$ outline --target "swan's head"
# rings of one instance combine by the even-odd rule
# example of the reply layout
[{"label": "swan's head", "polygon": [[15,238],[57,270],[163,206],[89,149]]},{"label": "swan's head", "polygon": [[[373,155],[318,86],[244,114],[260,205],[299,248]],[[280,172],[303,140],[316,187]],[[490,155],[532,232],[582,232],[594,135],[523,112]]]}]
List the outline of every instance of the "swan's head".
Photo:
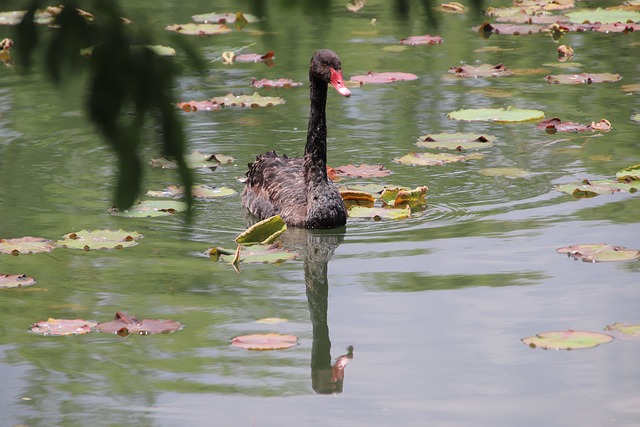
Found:
[{"label": "swan's head", "polygon": [[317,51],[312,58],[310,64],[310,78],[318,78],[332,85],[337,91],[337,92],[348,98],[351,94],[350,90],[345,86],[342,74],[341,66],[341,62],[337,54],[331,50],[327,49],[323,49]]}]

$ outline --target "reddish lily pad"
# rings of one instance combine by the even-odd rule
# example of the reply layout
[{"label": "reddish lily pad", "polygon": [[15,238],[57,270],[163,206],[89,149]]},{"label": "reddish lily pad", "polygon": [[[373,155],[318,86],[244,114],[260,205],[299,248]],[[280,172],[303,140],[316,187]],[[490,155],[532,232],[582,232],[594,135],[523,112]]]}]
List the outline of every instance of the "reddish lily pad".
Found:
[{"label": "reddish lily pad", "polygon": [[421,186],[412,190],[408,190],[403,188],[385,188],[380,197],[380,198],[385,205],[395,207],[409,205],[413,206],[418,205],[425,205],[426,203],[425,199],[428,188],[427,186]]},{"label": "reddish lily pad", "polygon": [[337,176],[350,177],[366,178],[379,177],[384,177],[389,175],[392,171],[385,169],[383,165],[372,165],[362,164],[358,166],[354,166],[353,164],[348,164],[350,165],[335,167],[334,170]]},{"label": "reddish lily pad", "polygon": [[508,35],[528,35],[542,33],[545,29],[545,27],[541,25],[529,25],[507,24],[500,24],[496,23],[492,24],[486,22],[480,26],[472,28],[485,35],[497,34]]},{"label": "reddish lily pad", "polygon": [[163,320],[147,319],[139,320],[135,317],[119,311],[114,315],[114,320],[107,322],[97,324],[95,328],[98,332],[117,334],[121,336],[125,336],[131,334],[147,335],[161,333],[170,333],[182,329],[183,325],[179,322],[171,320]]},{"label": "reddish lily pad", "polygon": [[236,243],[243,245],[247,245],[260,244],[264,245],[272,243],[287,229],[287,227],[284,221],[279,215],[275,215],[254,224],[235,238]]},{"label": "reddish lily pad", "polygon": [[290,79],[282,78],[275,80],[265,79],[257,80],[253,78],[251,84],[255,88],[288,88],[293,87],[300,86],[303,84],[300,82],[296,82]]},{"label": "reddish lily pad", "polygon": [[400,40],[400,44],[411,45],[426,45],[424,44],[430,45],[439,44],[443,42],[442,37],[438,36],[425,35],[423,36],[411,36]]},{"label": "reddish lily pad", "polygon": [[260,54],[250,53],[244,54],[234,55],[233,60],[235,62],[264,62],[268,60],[272,60],[274,57],[274,51],[270,51],[262,55]]},{"label": "reddish lily pad", "polygon": [[197,23],[189,23],[185,24],[175,24],[166,26],[164,30],[172,31],[176,32],[180,34],[191,35],[196,35],[200,36],[222,34],[227,33],[233,31],[229,27],[223,24]]},{"label": "reddish lily pad", "polygon": [[565,331],[558,331],[546,332],[522,339],[522,342],[532,348],[541,348],[547,350],[571,350],[592,348],[605,343],[611,342],[614,338],[610,335],[596,332],[567,330]]},{"label": "reddish lily pad", "polygon": [[144,236],[137,231],[129,232],[121,229],[116,231],[104,229],[105,230],[83,230],[66,234],[57,243],[60,247],[85,250],[86,251],[94,249],[120,249],[127,247],[135,246]]},{"label": "reddish lily pad", "polygon": [[[209,168],[214,169],[220,165],[233,163],[235,160],[233,157],[221,154],[217,154],[203,153],[198,151],[194,151],[187,155],[185,158],[187,165],[191,168]],[[164,157],[151,160],[151,165],[155,167],[174,169],[178,167],[176,160],[171,160]]]},{"label": "reddish lily pad", "polygon": [[[230,188],[224,187],[220,187],[218,188],[206,185],[198,185],[192,187],[192,197],[200,199],[208,199],[228,196],[236,194],[236,191]],[[146,194],[151,197],[180,198],[184,196],[185,191],[183,186],[170,186],[160,191],[149,190]]]},{"label": "reddish lily pad", "polygon": [[30,286],[36,283],[36,281],[33,277],[29,277],[24,274],[0,274],[0,288],[15,288],[19,287]]},{"label": "reddish lily pad", "polygon": [[616,178],[620,181],[628,182],[633,181],[640,181],[640,163],[623,169],[616,173]]},{"label": "reddish lily pad", "polygon": [[565,254],[575,259],[593,263],[598,262],[607,262],[626,261],[640,259],[640,250],[631,249],[627,249],[621,246],[606,244],[580,244],[558,248],[555,252]]},{"label": "reddish lily pad", "polygon": [[488,77],[498,77],[511,75],[513,72],[502,64],[493,65],[489,64],[483,64],[476,66],[466,64],[458,67],[452,67],[447,71],[459,77],[469,78]]},{"label": "reddish lily pad", "polygon": [[211,12],[213,13],[197,14],[192,16],[192,18],[195,22],[202,23],[225,24],[233,24],[239,19],[244,19],[248,23],[255,23],[261,21],[257,16],[250,14],[238,12],[236,13],[219,13]]},{"label": "reddish lily pad", "polygon": [[363,191],[345,190],[340,190],[340,194],[342,198],[348,206],[357,205],[362,206],[373,207],[375,201],[374,197],[371,193]]},{"label": "reddish lily pad", "polygon": [[171,216],[176,213],[187,209],[187,204],[181,201],[169,200],[146,200],[137,204],[126,210],[120,211],[114,208],[110,211],[113,215],[130,218]]},{"label": "reddish lily pad", "polygon": [[490,135],[478,134],[450,133],[442,133],[438,134],[431,134],[421,135],[417,143],[418,146],[426,148],[443,149],[447,149],[459,151],[470,149],[473,149],[491,147],[496,138],[496,137]]},{"label": "reddish lily pad", "polygon": [[261,351],[270,350],[281,350],[294,347],[298,345],[298,340],[296,336],[274,333],[270,333],[266,334],[254,334],[235,337],[231,340],[231,346],[235,348],[246,350],[257,350]]},{"label": "reddish lily pad", "polygon": [[605,119],[602,119],[598,122],[593,122],[589,125],[580,124],[572,122],[564,122],[558,118],[551,118],[540,122],[539,122],[536,128],[540,130],[543,130],[550,134],[554,134],[558,132],[571,132],[575,133],[582,132],[609,131],[611,128],[611,123]]},{"label": "reddish lily pad", "polygon": [[448,113],[448,117],[455,120],[476,121],[487,121],[499,123],[511,123],[532,121],[544,118],[544,112],[539,110],[526,109],[522,109],[511,107],[506,108],[492,109],[463,109]]},{"label": "reddish lily pad", "polygon": [[607,325],[604,330],[614,333],[617,337],[621,338],[636,339],[640,339],[640,324],[616,323],[611,325]]},{"label": "reddish lily pad", "polygon": [[385,219],[396,220],[400,220],[410,218],[411,214],[411,207],[407,205],[403,208],[392,208],[376,207],[354,206],[350,207],[348,211],[348,216],[351,218],[369,218],[378,221]]},{"label": "reddish lily pad", "polygon": [[640,189],[640,181],[629,181],[629,182],[613,180],[586,180],[576,183],[569,183],[557,185],[554,188],[558,191],[572,195],[577,198],[587,198],[594,197],[598,195],[610,195],[622,191],[634,193]]},{"label": "reddish lily pad", "polygon": [[548,75],[545,79],[548,83],[555,84],[588,84],[619,81],[622,77],[618,74],[608,73],[595,74],[587,73],[582,73],[580,74],[552,75]]},{"label": "reddish lily pad", "polygon": [[57,247],[56,243],[51,240],[38,237],[27,236],[20,238],[0,239],[0,253],[13,255],[28,254],[32,254],[44,252],[49,252]]},{"label": "reddish lily pad", "polygon": [[81,319],[58,319],[50,318],[46,321],[38,322],[32,325],[30,330],[31,332],[39,335],[54,336],[62,336],[84,334],[92,332],[97,323],[88,321]]},{"label": "reddish lily pad", "polygon": [[434,166],[443,165],[448,163],[465,161],[467,157],[463,155],[457,155],[446,153],[417,153],[413,152],[401,157],[393,158],[395,163],[418,166]]},{"label": "reddish lily pad", "polygon": [[359,75],[351,76],[350,79],[351,81],[356,82],[362,85],[366,83],[381,84],[392,83],[398,81],[408,81],[418,79],[417,75],[411,73],[397,72],[384,72],[380,73],[370,72],[366,75]]},{"label": "reddish lily pad", "polygon": [[186,112],[194,112],[199,110],[210,111],[218,110],[224,107],[237,107],[244,108],[249,107],[253,108],[262,107],[269,107],[282,104],[286,101],[282,98],[278,97],[263,97],[256,92],[252,95],[235,95],[231,93],[220,97],[215,97],[207,101],[198,101],[182,102],[177,104],[178,108],[182,109]]}]

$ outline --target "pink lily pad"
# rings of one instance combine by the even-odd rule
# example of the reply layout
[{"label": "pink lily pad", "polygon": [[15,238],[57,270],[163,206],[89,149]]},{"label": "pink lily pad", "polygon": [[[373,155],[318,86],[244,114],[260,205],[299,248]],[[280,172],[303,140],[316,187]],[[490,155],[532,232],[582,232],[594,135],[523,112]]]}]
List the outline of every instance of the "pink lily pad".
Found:
[{"label": "pink lily pad", "polygon": [[227,24],[231,24],[235,23],[239,19],[243,19],[248,23],[253,23],[261,21],[257,16],[249,14],[239,12],[235,13],[217,13],[213,12],[209,13],[193,15],[192,18],[195,22],[202,23]]},{"label": "pink lily pad", "polygon": [[587,331],[581,331],[567,330],[565,331],[558,331],[546,332],[522,339],[522,342],[532,348],[541,348],[547,350],[569,350],[593,348],[601,344],[607,343],[612,341],[613,337],[607,334]]},{"label": "pink lily pad", "polygon": [[210,100],[197,102],[197,101],[178,103],[176,106],[186,112],[194,112],[199,110],[204,111],[212,111],[219,110],[224,107],[235,107],[246,108],[269,107],[282,104],[286,101],[279,97],[263,97],[256,92],[252,95],[235,95],[231,93],[220,97],[215,97]]},{"label": "pink lily pad", "polygon": [[50,318],[46,321],[38,322],[32,325],[30,331],[38,335],[59,336],[73,335],[90,333],[97,324],[96,323],[87,321],[82,319],[56,319]]},{"label": "pink lily pad", "polygon": [[29,277],[24,274],[0,274],[0,288],[13,288],[33,285],[33,284],[37,283],[33,277]]},{"label": "pink lily pad", "polygon": [[14,255],[16,256],[22,254],[32,254],[44,252],[49,252],[58,247],[52,240],[38,237],[26,236],[21,238],[0,239],[0,253]]},{"label": "pink lily pad", "polygon": [[397,72],[386,72],[380,73],[370,72],[366,75],[356,75],[351,77],[350,80],[362,84],[368,83],[381,84],[392,83],[398,81],[408,81],[418,79],[417,75],[411,73]]},{"label": "pink lily pad", "polygon": [[253,53],[236,55],[232,58],[234,62],[264,62],[268,60],[272,60],[274,56],[274,51],[270,51],[262,55]]},{"label": "pink lily pad", "polygon": [[486,21],[483,25],[472,28],[475,30],[486,35],[496,34],[511,35],[524,35],[537,34],[543,32],[546,27],[541,25],[529,25],[507,24],[496,24],[498,23],[490,24]]},{"label": "pink lily pad", "polygon": [[411,45],[426,45],[424,44],[430,45],[439,44],[443,42],[442,37],[438,36],[425,35],[423,36],[411,36],[400,40],[400,44]]},{"label": "pink lily pad", "polygon": [[179,322],[171,320],[164,320],[146,319],[140,320],[123,312],[117,312],[113,321],[96,324],[96,330],[100,332],[117,334],[123,336],[134,334],[146,335],[160,333],[170,333],[182,329],[183,325]]},{"label": "pink lily pad", "polygon": [[287,349],[298,345],[298,337],[291,335],[273,333],[268,333],[266,334],[254,334],[235,337],[231,340],[231,346],[235,348],[247,350],[257,350],[261,351],[270,350],[278,350]]},{"label": "pink lily pad", "polygon": [[621,246],[612,245],[604,244],[581,244],[558,248],[555,252],[562,254],[567,254],[575,259],[593,263],[598,262],[610,262],[635,260],[640,259],[640,250],[631,249],[627,249]]},{"label": "pink lily pad", "polygon": [[288,88],[293,87],[300,86],[303,84],[300,82],[296,82],[290,79],[282,78],[275,80],[265,79],[257,80],[253,78],[251,84],[255,88]]},{"label": "pink lily pad", "polygon": [[608,131],[611,129],[611,124],[606,119],[602,119],[598,122],[593,122],[589,125],[580,124],[572,122],[564,122],[558,118],[551,118],[539,122],[536,128],[540,130],[543,130],[550,134],[554,134],[557,132],[574,132],[572,133],[583,132]]},{"label": "pink lily pad", "polygon": [[354,166],[353,163],[345,166],[341,166],[333,168],[337,176],[350,177],[366,178],[377,177],[381,177],[388,176],[392,171],[385,169],[383,165],[372,165],[362,164],[358,166]]}]

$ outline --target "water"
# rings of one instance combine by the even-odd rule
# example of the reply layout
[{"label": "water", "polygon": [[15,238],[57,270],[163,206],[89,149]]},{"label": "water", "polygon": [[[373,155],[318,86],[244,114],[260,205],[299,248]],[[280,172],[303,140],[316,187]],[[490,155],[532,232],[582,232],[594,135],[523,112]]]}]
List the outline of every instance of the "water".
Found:
[{"label": "water", "polygon": [[[385,179],[355,181],[429,187],[429,209],[402,222],[350,220],[346,229],[319,233],[287,232],[287,244],[307,254],[306,258],[280,265],[245,265],[239,275],[227,265],[212,263],[203,252],[213,246],[233,247],[233,238],[246,227],[239,196],[197,203],[191,224],[183,218],[127,219],[109,215],[116,166],[113,155],[87,123],[82,108],[82,87],[52,88],[39,73],[22,78],[11,69],[0,69],[0,238],[34,235],[56,239],[70,231],[101,228],[137,230],[146,236],[137,247],[115,252],[57,250],[47,254],[0,258],[0,274],[26,273],[39,281],[34,287],[1,292],[0,313],[0,424],[38,426],[133,425],[148,426],[203,425],[495,426],[532,425],[638,425],[640,421],[638,342],[620,340],[591,350],[557,352],[528,349],[519,339],[546,330],[576,329],[600,331],[607,323],[639,321],[638,262],[585,264],[554,253],[556,248],[570,244],[606,242],[638,249],[640,198],[629,193],[578,200],[552,190],[556,183],[610,177],[619,169],[640,162],[637,125],[628,118],[640,110],[637,96],[624,94],[619,86],[636,82],[638,56],[617,54],[637,50],[635,35],[570,34],[562,41],[576,49],[576,72],[618,72],[623,81],[589,86],[547,85],[544,75],[565,72],[554,68],[556,44],[547,35],[480,38],[468,28],[480,22],[466,16],[442,15],[439,30],[427,25],[423,10],[414,4],[405,20],[384,2],[369,2],[359,14],[344,13],[342,4],[333,4],[326,18],[302,5],[268,2],[262,36],[245,31],[194,40],[209,60],[225,50],[255,43],[250,52],[276,51],[276,65],[212,63],[204,76],[186,70],[177,87],[181,100],[205,99],[232,91],[249,93],[251,78],[289,78],[305,82],[309,57],[316,48],[331,47],[342,56],[345,77],[370,71],[400,71],[418,74],[418,81],[354,89],[350,100],[329,92],[329,163],[334,166],[356,163],[383,164],[394,173]],[[184,115],[192,149],[232,155],[236,164],[196,173],[197,182],[243,189],[237,179],[254,156],[269,149],[291,154],[302,153],[308,110],[307,84],[300,88],[258,91],[286,98],[287,103],[273,108]],[[170,318],[185,323],[185,329],[170,335],[123,338],[99,334],[58,338],[27,334],[29,324],[49,317],[109,320],[119,309],[143,318]],[[420,149],[413,144],[419,135],[446,131],[483,132],[499,138],[483,159],[438,167],[420,168],[393,164],[392,159]],[[527,124],[501,125],[450,121],[445,115],[455,109],[508,106],[541,109],[548,116],[584,123],[607,118],[615,128],[605,135],[548,135]],[[207,2],[126,5],[127,15],[157,30],[213,9]],[[280,352],[246,352],[230,348],[229,339],[240,334],[270,331],[298,335],[300,346]],[[462,62],[499,63],[521,72],[506,78],[462,80],[446,77],[446,69]],[[415,47],[399,53],[382,51],[402,37],[431,33],[443,36],[443,45]],[[333,385],[327,378],[328,362],[345,353],[354,347],[339,393],[322,394]],[[144,188],[159,189],[176,183],[175,171],[148,169]],[[527,179],[483,176],[481,169],[514,166],[530,172]],[[273,325],[255,323],[264,317],[283,317],[290,322]],[[248,9],[226,1],[215,11]],[[506,91],[508,98],[488,97],[486,89]],[[505,49],[499,52],[475,52],[493,45]],[[152,159],[158,153],[149,145],[143,155]],[[0,27],[0,38],[11,31]]]}]

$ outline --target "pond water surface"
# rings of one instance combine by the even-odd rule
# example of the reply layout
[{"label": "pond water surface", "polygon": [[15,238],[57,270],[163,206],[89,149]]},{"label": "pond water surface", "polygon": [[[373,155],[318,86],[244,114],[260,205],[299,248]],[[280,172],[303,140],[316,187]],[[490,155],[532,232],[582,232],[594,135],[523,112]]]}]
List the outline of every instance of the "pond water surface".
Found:
[{"label": "pond water surface", "polygon": [[[53,88],[39,71],[23,77],[10,68],[0,68],[0,239],[30,235],[56,239],[72,231],[101,228],[135,230],[145,235],[139,246],[119,251],[58,251],[14,257],[0,254],[0,274],[26,274],[37,279],[35,287],[0,292],[0,425],[5,426],[209,426],[415,426],[640,425],[640,342],[620,339],[587,351],[546,351],[526,347],[520,339],[540,332],[567,329],[601,331],[608,323],[640,321],[640,263],[577,263],[554,251],[569,244],[604,242],[640,248],[640,197],[625,193],[579,200],[554,190],[554,184],[615,176],[617,170],[640,162],[638,123],[629,118],[640,111],[638,94],[624,94],[620,85],[639,83],[638,34],[569,33],[562,41],[576,50],[573,68],[557,69],[556,44],[548,35],[480,37],[469,28],[483,21],[468,15],[440,15],[438,28],[431,27],[419,2],[408,2],[404,15],[391,2],[369,1],[360,13],[349,13],[339,1],[322,11],[309,2],[264,2],[264,22],[226,35],[193,39],[211,65],[205,76],[186,69],[176,91],[181,100],[202,100],[232,92],[252,93],[251,78],[289,78],[306,83],[297,88],[258,91],[263,95],[282,96],[287,103],[273,108],[184,114],[190,149],[231,155],[235,164],[195,172],[197,182],[236,189],[236,195],[211,201],[197,201],[191,223],[182,214],[160,219],[128,219],[109,215],[117,169],[115,158],[85,118],[82,87]],[[312,52],[327,46],[341,55],[345,77],[375,71],[402,71],[419,75],[415,81],[355,88],[349,100],[329,92],[329,165],[382,164],[394,173],[387,177],[350,182],[429,187],[427,209],[399,222],[350,219],[345,229],[317,232],[289,229],[283,240],[306,256],[280,265],[243,265],[239,274],[227,264],[213,262],[203,253],[211,246],[235,247],[233,240],[247,225],[240,203],[241,183],[237,181],[255,155],[272,149],[295,156],[303,151],[308,110],[307,70]],[[26,332],[32,323],[51,317],[108,321],[119,309],[142,318],[172,318],[187,326],[170,335],[120,337],[97,333],[67,337],[43,337]],[[412,167],[393,163],[393,159],[413,151],[419,134],[457,131],[487,133],[499,140],[478,159],[436,167]],[[546,134],[531,124],[464,123],[447,119],[447,113],[462,108],[511,106],[544,110],[546,116],[588,124],[606,117],[614,129],[604,134]],[[160,33],[166,24],[188,22],[193,13],[251,10],[245,2],[139,1],[125,7],[126,15]],[[285,351],[249,352],[229,347],[232,336],[268,331],[297,335],[300,345]],[[508,78],[454,80],[445,73],[449,67],[478,61],[520,70]],[[543,76],[567,72],[620,73],[621,82],[586,85],[548,85]],[[276,52],[275,66],[213,62],[221,51],[249,45],[248,52]],[[396,52],[384,50],[404,37],[430,33],[442,35],[444,43]],[[147,168],[144,187],[158,190],[177,183],[175,171]],[[486,176],[483,169],[515,166],[528,172],[525,177]],[[331,370],[330,362],[354,348],[342,381]],[[255,322],[268,316],[289,320],[272,326]],[[150,143],[143,153],[149,160],[159,154]],[[4,11],[24,7],[20,2],[3,3]],[[11,28],[0,27],[0,38],[11,36]]]}]

